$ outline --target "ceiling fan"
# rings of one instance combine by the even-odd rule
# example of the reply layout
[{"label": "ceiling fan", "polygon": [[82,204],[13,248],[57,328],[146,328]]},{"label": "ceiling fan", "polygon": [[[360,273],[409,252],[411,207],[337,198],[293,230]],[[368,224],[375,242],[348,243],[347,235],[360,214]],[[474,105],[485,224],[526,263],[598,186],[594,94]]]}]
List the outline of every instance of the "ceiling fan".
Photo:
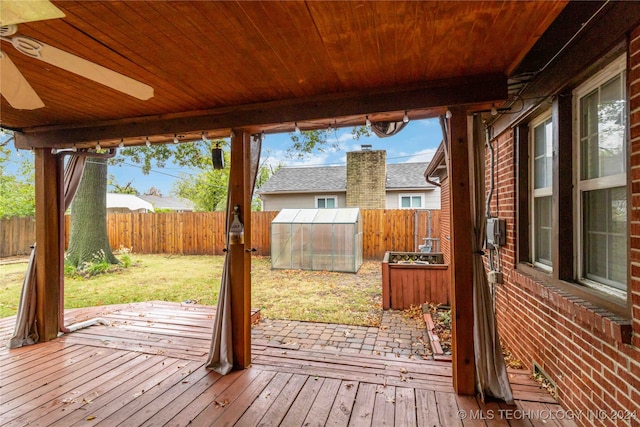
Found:
[{"label": "ceiling fan", "polygon": [[[9,43],[19,52],[31,58],[42,61],[101,84],[141,100],[148,100],[154,96],[154,89],[150,86],[107,68],[32,38],[16,35],[18,29],[17,24],[41,20],[61,18],[65,16],[61,11],[47,0],[23,1],[1,0],[0,5],[0,40]],[[0,49],[0,93],[14,109],[31,110],[44,107],[44,103],[5,51]]]}]

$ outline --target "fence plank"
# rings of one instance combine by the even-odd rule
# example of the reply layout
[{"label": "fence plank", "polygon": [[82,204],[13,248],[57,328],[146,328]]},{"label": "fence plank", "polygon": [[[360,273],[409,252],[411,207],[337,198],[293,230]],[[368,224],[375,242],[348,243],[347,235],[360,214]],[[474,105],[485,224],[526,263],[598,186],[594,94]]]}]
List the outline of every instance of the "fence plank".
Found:
[{"label": "fence plank", "polygon": [[[129,248],[134,252],[147,254],[156,253],[168,254],[222,255],[225,244],[225,212],[186,212],[182,213],[168,212],[166,213],[128,213],[107,215],[107,228],[112,249]],[[363,232],[363,258],[382,260],[386,251],[413,251],[417,249],[416,244],[423,244],[422,238],[427,237],[429,211],[403,210],[362,210]],[[35,222],[33,217],[13,218],[0,220],[0,257],[28,254],[35,239]],[[270,230],[272,221],[279,212],[252,212],[253,228],[252,247],[256,249],[256,255],[270,256]],[[431,210],[431,237],[440,238],[440,210]],[[68,246],[70,224],[69,215],[65,219],[65,245]]]}]

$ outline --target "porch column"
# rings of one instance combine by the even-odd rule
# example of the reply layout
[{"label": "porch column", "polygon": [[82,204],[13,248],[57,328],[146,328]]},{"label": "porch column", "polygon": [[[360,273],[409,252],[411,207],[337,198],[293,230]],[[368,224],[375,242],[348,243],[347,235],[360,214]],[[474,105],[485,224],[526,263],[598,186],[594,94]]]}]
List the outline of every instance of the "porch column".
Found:
[{"label": "porch column", "polygon": [[465,109],[461,107],[450,108],[452,115],[448,122],[448,141],[450,157],[449,171],[450,191],[451,243],[451,284],[452,318],[452,361],[454,390],[459,394],[475,394],[475,373],[473,327],[473,265],[472,242],[473,236],[471,212],[471,200],[472,188],[470,178],[468,131],[468,117]]},{"label": "porch column", "polygon": [[233,345],[233,361],[234,369],[245,369],[251,362],[251,238],[251,140],[251,136],[248,132],[235,129],[231,140],[229,189],[230,193],[229,203],[231,208],[237,204],[240,208],[240,218],[244,225],[244,244],[229,245],[231,260],[230,268],[231,286],[231,310]]},{"label": "porch column", "polygon": [[60,278],[62,273],[63,255],[60,251],[60,245],[63,238],[61,196],[60,191],[63,180],[63,170],[62,163],[49,148],[35,148],[35,184],[36,238],[36,288],[37,296],[36,310],[37,328],[41,341],[48,341],[56,338],[59,330],[60,300]]}]

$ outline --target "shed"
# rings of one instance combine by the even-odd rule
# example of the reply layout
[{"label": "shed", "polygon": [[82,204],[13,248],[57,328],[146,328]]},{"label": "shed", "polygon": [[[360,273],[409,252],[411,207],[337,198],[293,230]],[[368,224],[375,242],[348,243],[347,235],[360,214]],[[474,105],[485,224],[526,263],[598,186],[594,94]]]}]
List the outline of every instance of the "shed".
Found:
[{"label": "shed", "polygon": [[362,264],[363,244],[363,232],[361,216],[359,208],[340,208],[336,209],[282,209],[272,222],[271,227],[271,249],[272,269],[293,269],[350,272],[356,273]]}]

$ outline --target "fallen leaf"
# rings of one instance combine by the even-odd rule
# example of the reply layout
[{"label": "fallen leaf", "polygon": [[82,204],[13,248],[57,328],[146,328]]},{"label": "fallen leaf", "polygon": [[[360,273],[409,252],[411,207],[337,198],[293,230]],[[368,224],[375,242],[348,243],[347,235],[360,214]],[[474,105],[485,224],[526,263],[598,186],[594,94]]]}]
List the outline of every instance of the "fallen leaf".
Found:
[{"label": "fallen leaf", "polygon": [[403,375],[402,374],[400,375],[401,381],[406,382],[407,380],[407,378]]},{"label": "fallen leaf", "polygon": [[409,371],[405,368],[403,366],[401,369],[400,367],[400,372],[404,374],[405,374]]},{"label": "fallen leaf", "polygon": [[215,400],[214,403],[216,407],[224,407],[228,405],[230,400],[226,399],[222,401],[219,401]]},{"label": "fallen leaf", "polygon": [[353,384],[351,383],[347,384],[346,385],[347,389],[351,389],[349,388],[353,387]]},{"label": "fallen leaf", "polygon": [[89,416],[85,419],[88,421],[94,420],[96,417],[94,416]]},{"label": "fallen leaf", "polygon": [[69,397],[64,399],[60,402],[64,404],[72,403],[76,403],[76,400],[72,398]]}]

